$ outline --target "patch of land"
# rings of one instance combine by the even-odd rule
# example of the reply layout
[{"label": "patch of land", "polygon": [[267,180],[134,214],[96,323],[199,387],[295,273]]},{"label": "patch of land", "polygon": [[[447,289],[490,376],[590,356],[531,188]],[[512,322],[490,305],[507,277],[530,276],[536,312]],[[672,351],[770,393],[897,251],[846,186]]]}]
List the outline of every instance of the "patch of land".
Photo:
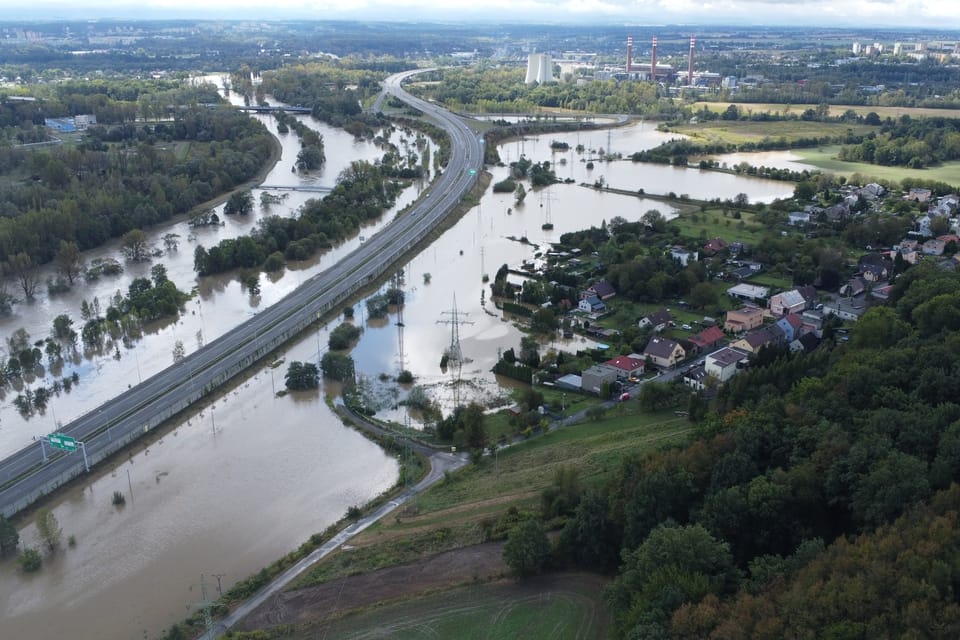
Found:
[{"label": "patch of land", "polygon": [[[865,115],[871,112],[875,112],[882,118],[898,118],[903,115],[908,115],[912,118],[923,117],[933,117],[960,118],[960,109],[944,109],[917,107],[870,106],[853,105],[830,105],[829,110],[829,115],[834,117],[842,115],[850,109],[860,115]],[[805,104],[751,103],[717,102],[704,102],[697,104],[717,112],[723,112],[732,104],[736,104],[739,109],[747,113],[784,113],[800,115],[808,109],[814,108],[818,105]]]},{"label": "patch of land", "polygon": [[814,149],[800,149],[792,151],[806,163],[816,168],[839,175],[848,176],[857,173],[863,176],[884,180],[900,181],[905,178],[938,181],[953,185],[960,185],[960,161],[948,162],[939,166],[922,169],[913,169],[905,167],[885,166],[866,163],[841,161],[837,157],[840,148],[838,144]]},{"label": "patch of land", "polygon": [[602,589],[606,582],[602,577],[584,574],[554,574],[518,583],[505,581],[493,584],[465,586],[426,597],[380,607],[294,633],[291,637],[297,639],[327,637],[348,640],[362,640],[386,637],[400,639],[442,638],[446,640],[510,640],[521,638],[528,640],[582,640],[607,637],[609,622],[602,600]]},{"label": "patch of land", "polygon": [[841,139],[849,133],[856,135],[864,135],[877,130],[877,127],[860,124],[795,120],[779,121],[717,120],[692,124],[684,124],[671,127],[671,130],[703,142],[741,145],[747,143],[756,143],[768,140],[780,140],[791,143],[801,139],[824,138]]}]

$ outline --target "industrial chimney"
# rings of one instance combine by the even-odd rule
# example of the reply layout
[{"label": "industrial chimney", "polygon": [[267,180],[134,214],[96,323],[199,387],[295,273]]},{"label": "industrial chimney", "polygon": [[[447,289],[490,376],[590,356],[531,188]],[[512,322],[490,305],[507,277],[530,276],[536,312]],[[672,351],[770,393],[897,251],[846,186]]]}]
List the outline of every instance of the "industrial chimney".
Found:
[{"label": "industrial chimney", "polygon": [[629,75],[632,69],[632,61],[633,43],[632,36],[628,36],[627,41],[626,64],[626,73]]},{"label": "industrial chimney", "polygon": [[694,60],[695,42],[695,38],[691,36],[690,43],[689,59],[688,68],[688,86],[692,86],[693,80]]},{"label": "industrial chimney", "polygon": [[650,77],[651,81],[656,82],[657,51],[657,38],[658,37],[654,36],[652,42],[652,49],[651,70]]}]

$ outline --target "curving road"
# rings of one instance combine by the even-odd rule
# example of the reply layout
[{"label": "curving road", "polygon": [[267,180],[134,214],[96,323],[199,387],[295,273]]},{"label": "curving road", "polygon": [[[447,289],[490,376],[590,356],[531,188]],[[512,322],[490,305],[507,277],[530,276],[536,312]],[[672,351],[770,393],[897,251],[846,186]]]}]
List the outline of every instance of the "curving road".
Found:
[{"label": "curving road", "polygon": [[[321,315],[336,308],[343,300],[381,276],[393,262],[416,245],[457,206],[464,194],[472,187],[483,164],[483,144],[479,135],[460,119],[444,109],[406,93],[400,86],[404,79],[427,70],[414,70],[387,77],[383,89],[419,110],[447,132],[451,140],[451,155],[447,166],[430,189],[431,197],[425,197],[337,264],[309,279],[285,298],[181,361],[63,427],[61,431],[83,442],[91,463],[101,460],[206,395],[303,330]],[[39,443],[21,450],[0,462],[0,513],[10,516],[84,471],[82,453],[53,452],[46,446],[48,460],[43,462]]]}]

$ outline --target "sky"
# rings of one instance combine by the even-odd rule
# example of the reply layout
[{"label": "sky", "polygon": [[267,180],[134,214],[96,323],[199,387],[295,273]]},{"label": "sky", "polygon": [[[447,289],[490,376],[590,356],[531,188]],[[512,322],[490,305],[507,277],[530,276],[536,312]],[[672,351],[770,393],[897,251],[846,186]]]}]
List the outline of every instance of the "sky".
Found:
[{"label": "sky", "polygon": [[960,3],[956,0],[505,0],[206,0],[138,0],[135,4],[129,0],[87,0],[78,3],[61,0],[32,0],[1,3],[0,19],[152,18],[319,19],[366,19],[416,21],[456,21],[631,24],[635,25],[674,24],[817,25],[899,27],[924,27],[934,30],[960,30]]}]

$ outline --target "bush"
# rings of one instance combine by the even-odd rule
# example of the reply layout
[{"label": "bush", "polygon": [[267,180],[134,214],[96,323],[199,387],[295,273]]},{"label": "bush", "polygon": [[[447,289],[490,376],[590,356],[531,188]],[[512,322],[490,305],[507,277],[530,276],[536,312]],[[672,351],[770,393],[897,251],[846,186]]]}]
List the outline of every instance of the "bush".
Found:
[{"label": "bush", "polygon": [[538,519],[528,519],[520,524],[511,531],[504,546],[503,553],[504,561],[518,577],[525,577],[540,574],[546,564],[550,549],[550,544],[542,524]]},{"label": "bush", "polygon": [[42,562],[42,557],[39,551],[33,548],[25,548],[16,559],[21,569],[25,572],[34,572],[40,569]]},{"label": "bush", "polygon": [[328,341],[329,348],[333,350],[341,350],[348,349],[355,340],[360,336],[361,332],[360,328],[350,323],[343,323],[335,328],[330,334]]},{"label": "bush", "polygon": [[409,384],[414,381],[414,377],[412,373],[408,370],[404,369],[398,375],[396,379],[398,383],[405,384]]},{"label": "bush", "polygon": [[125,504],[125,498],[124,494],[120,491],[114,491],[112,498],[112,504],[116,506],[121,506]]}]

